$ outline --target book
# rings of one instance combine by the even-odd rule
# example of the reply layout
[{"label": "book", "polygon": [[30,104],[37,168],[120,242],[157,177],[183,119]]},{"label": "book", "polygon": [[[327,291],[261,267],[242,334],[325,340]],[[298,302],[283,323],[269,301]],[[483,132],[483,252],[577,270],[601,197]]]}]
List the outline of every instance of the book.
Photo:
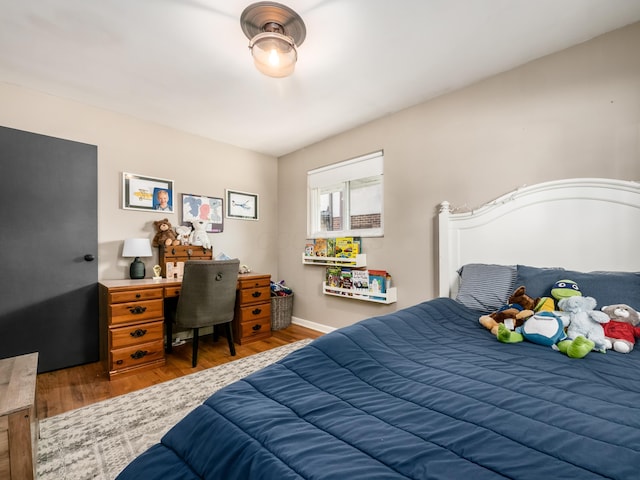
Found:
[{"label": "book", "polygon": [[354,290],[359,293],[368,293],[369,289],[369,274],[368,270],[353,269],[351,279]]},{"label": "book", "polygon": [[305,249],[304,252],[305,252],[305,256],[313,256],[314,254],[315,245],[315,241],[312,239],[308,240],[305,245]]},{"label": "book", "polygon": [[327,239],[321,238],[317,238],[314,242],[314,256],[326,257],[327,255]]},{"label": "book", "polygon": [[[341,269],[341,282],[340,287],[344,289],[352,289],[353,284],[352,283],[352,269],[343,267]],[[349,295],[347,296],[353,295],[349,292],[340,292],[344,295]]]},{"label": "book", "polygon": [[373,270],[369,269],[369,290],[370,294],[374,294],[370,297],[374,299],[384,300],[386,298],[374,295],[378,293],[387,293],[387,279],[388,273],[384,270]]},{"label": "book", "polygon": [[336,243],[336,239],[334,238],[328,238],[327,240],[326,238],[327,244],[327,257],[334,257],[336,256],[335,251]]},{"label": "book", "polygon": [[326,283],[327,287],[341,287],[341,268],[338,266],[327,266],[326,269]]},{"label": "book", "polygon": [[358,245],[354,243],[353,237],[337,237],[335,245],[335,256],[341,258],[355,258],[358,253]]}]

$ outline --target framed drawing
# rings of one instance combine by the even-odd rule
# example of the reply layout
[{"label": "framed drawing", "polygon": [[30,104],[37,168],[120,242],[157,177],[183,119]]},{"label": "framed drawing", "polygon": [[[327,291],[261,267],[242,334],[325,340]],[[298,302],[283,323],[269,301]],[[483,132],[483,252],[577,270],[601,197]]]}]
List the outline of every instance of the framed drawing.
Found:
[{"label": "framed drawing", "polygon": [[227,211],[226,216],[229,218],[249,220],[258,220],[258,194],[236,191],[226,189]]},{"label": "framed drawing", "polygon": [[135,210],[154,211],[169,213],[174,213],[174,189],[172,180],[144,176],[131,173],[122,172],[122,208]]},{"label": "framed drawing", "polygon": [[190,223],[193,219],[201,219],[207,221],[206,231],[210,233],[218,233],[223,232],[223,198],[189,194],[182,194],[182,224]]}]

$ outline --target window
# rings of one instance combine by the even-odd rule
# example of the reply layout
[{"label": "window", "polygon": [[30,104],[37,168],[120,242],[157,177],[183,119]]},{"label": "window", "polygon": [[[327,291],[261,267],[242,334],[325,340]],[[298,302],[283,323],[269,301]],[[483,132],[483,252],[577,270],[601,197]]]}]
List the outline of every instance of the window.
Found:
[{"label": "window", "polygon": [[379,151],[368,155],[313,170],[308,172],[308,238],[327,238],[347,236],[383,236],[383,152]]}]

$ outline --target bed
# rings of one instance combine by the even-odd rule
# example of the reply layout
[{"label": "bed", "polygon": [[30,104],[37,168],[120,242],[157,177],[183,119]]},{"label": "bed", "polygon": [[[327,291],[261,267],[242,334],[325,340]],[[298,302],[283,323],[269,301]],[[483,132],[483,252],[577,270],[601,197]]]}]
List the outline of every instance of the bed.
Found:
[{"label": "bed", "polygon": [[577,277],[584,292],[601,302],[624,303],[640,310],[640,185],[636,182],[602,179],[568,179],[520,188],[474,211],[457,212],[445,201],[440,208],[438,253],[441,297],[329,333],[272,365],[218,391],[176,425],[160,441],[126,467],[118,479],[377,479],[602,478],[631,479],[640,476],[640,346],[627,354],[590,352],[585,358],[573,359],[547,346],[527,342],[503,344],[477,322],[480,315],[500,304],[519,281],[532,290],[548,288],[547,281]]}]

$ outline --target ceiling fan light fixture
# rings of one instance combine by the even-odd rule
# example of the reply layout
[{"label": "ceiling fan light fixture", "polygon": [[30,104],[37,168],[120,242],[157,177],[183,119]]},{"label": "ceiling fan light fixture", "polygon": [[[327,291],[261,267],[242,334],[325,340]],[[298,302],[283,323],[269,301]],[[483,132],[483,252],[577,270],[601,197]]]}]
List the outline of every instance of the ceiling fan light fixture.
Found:
[{"label": "ceiling fan light fixture", "polygon": [[293,73],[297,59],[297,52],[293,40],[288,36],[273,32],[265,32],[255,36],[249,44],[256,68],[262,73],[272,77],[279,78],[287,76]]},{"label": "ceiling fan light fixture", "polygon": [[303,42],[306,35],[306,28],[301,18],[290,8],[274,2],[258,2],[247,7],[243,12],[240,19],[243,32],[250,40],[249,46],[256,68],[262,73],[270,77],[281,78],[293,74],[297,60],[297,47]]}]

